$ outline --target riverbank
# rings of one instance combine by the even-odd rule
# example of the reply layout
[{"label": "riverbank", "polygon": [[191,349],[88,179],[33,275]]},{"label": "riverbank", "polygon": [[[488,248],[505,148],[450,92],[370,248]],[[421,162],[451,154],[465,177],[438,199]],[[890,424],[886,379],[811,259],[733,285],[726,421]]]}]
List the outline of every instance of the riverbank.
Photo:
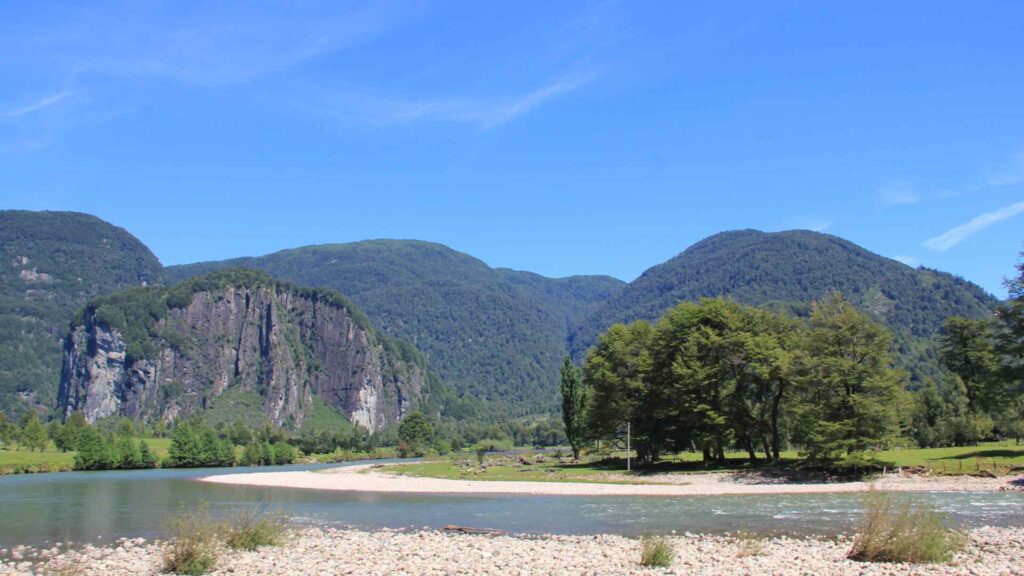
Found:
[{"label": "riverbank", "polygon": [[890,474],[869,481],[847,482],[794,482],[772,476],[753,473],[664,474],[655,481],[645,477],[645,483],[551,482],[523,481],[487,481],[405,476],[400,475],[401,466],[357,465],[316,471],[270,472],[208,476],[201,481],[237,485],[363,492],[404,493],[505,494],[607,496],[669,496],[836,493],[876,490],[907,492],[943,491],[978,492],[1024,489],[1024,480],[1017,476],[993,478],[935,476],[906,474]]},{"label": "riverbank", "polygon": [[[867,564],[846,559],[851,544],[845,537],[834,540],[778,537],[761,539],[686,534],[667,538],[675,552],[675,559],[668,568],[644,568],[639,565],[641,540],[616,535],[521,537],[502,535],[475,535],[435,531],[367,531],[319,528],[294,532],[282,546],[262,548],[252,552],[223,552],[211,574],[254,575],[344,574],[369,576],[390,574],[429,575],[454,574],[477,575],[588,574],[660,574],[713,575],[757,574],[838,576],[868,574],[880,576],[906,574],[955,576],[1024,575],[1024,528],[981,528],[969,532],[966,548],[945,565]],[[76,551],[19,549],[0,552],[0,572],[3,576],[39,573],[57,573],[112,576],[160,574],[164,543],[133,539],[101,547],[89,546]]]}]

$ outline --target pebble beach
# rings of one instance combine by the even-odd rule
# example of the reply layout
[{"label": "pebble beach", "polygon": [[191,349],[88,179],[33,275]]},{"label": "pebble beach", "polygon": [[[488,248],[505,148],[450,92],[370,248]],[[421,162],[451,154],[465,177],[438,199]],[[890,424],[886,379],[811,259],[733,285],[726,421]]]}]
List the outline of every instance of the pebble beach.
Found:
[{"label": "pebble beach", "polygon": [[[641,540],[617,535],[528,537],[465,534],[440,531],[364,531],[344,529],[316,528],[293,532],[283,545],[249,552],[223,551],[212,574],[231,575],[310,575],[317,574],[374,575],[619,575],[644,574],[712,575],[763,574],[832,576],[847,575],[973,575],[977,576],[1024,575],[1024,528],[979,528],[970,532],[966,548],[947,563],[926,565],[861,563],[845,558],[852,542],[843,537],[834,540],[778,537],[758,540],[721,535],[676,535],[668,537],[677,555],[668,568],[640,567]],[[161,573],[164,542],[124,539],[106,547],[89,546],[71,551],[20,548],[4,551],[0,567],[1,575],[56,574],[102,576],[153,575]]]},{"label": "pebble beach", "polygon": [[208,476],[201,481],[237,485],[365,492],[404,493],[506,494],[609,496],[693,496],[716,495],[838,493],[877,490],[908,492],[941,491],[1015,491],[1024,489],[1024,480],[1017,476],[991,478],[960,476],[927,476],[915,474],[890,474],[868,481],[842,482],[790,482],[757,474],[720,473],[698,474],[666,474],[645,478],[645,483],[548,482],[528,481],[483,481],[401,476],[401,465],[382,467],[366,464],[315,471],[269,472]]}]

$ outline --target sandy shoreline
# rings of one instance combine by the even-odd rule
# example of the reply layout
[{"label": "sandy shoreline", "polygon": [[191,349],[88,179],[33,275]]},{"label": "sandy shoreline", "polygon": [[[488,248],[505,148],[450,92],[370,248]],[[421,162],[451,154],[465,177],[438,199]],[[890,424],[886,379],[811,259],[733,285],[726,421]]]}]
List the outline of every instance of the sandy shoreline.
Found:
[{"label": "sandy shoreline", "polygon": [[891,474],[876,480],[859,482],[810,483],[789,483],[747,474],[720,473],[664,475],[651,484],[631,484],[513,481],[475,481],[403,476],[384,472],[370,464],[314,471],[266,472],[209,476],[200,480],[205,482],[238,485],[361,492],[425,494],[500,494],[610,496],[689,496],[714,495],[839,493],[878,490],[906,492],[940,491],[977,492],[1021,489],[1019,477],[986,478],[926,476]]},{"label": "sandy shoreline", "polygon": [[[466,535],[435,531],[402,532],[386,530],[372,531],[320,528],[297,531],[282,546],[261,548],[252,552],[224,550],[211,573],[235,576],[333,574],[376,576],[391,575],[486,575],[517,576],[540,575],[643,575],[666,574],[716,576],[747,574],[773,574],[783,576],[894,576],[898,575],[973,576],[1024,575],[1024,528],[981,528],[970,531],[967,546],[947,564],[866,564],[845,558],[851,546],[849,539],[786,538],[738,539],[729,536],[683,535],[668,537],[676,556],[668,568],[646,568],[639,566],[641,543],[638,539],[615,535],[523,537]],[[0,553],[0,575],[67,574],[104,576],[159,575],[165,544],[137,538],[99,547],[89,546],[70,552],[56,548],[41,550],[20,548]]]}]

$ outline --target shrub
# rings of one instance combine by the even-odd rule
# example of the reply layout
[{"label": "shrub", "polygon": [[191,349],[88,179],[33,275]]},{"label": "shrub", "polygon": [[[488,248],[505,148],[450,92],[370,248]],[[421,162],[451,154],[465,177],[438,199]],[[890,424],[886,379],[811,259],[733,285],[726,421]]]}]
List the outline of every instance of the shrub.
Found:
[{"label": "shrub", "polygon": [[855,560],[871,562],[897,562],[932,563],[948,561],[955,552],[963,548],[964,536],[944,526],[942,515],[924,505],[908,499],[896,504],[888,494],[872,491],[866,498],[863,518],[848,557]]},{"label": "shrub", "polygon": [[205,509],[193,512],[181,513],[171,520],[170,529],[171,539],[163,557],[163,572],[193,576],[198,576],[209,572],[216,562],[218,554],[216,541],[215,526]]},{"label": "shrub", "polygon": [[673,562],[675,553],[670,543],[664,537],[645,537],[643,541],[640,564],[649,567],[669,567]]},{"label": "shrub", "polygon": [[225,543],[229,547],[236,550],[254,550],[262,546],[277,546],[283,541],[286,528],[283,522],[279,518],[262,513],[257,510],[246,510],[223,524],[222,532]]},{"label": "shrub", "polygon": [[741,530],[737,535],[736,539],[737,547],[737,557],[746,557],[759,556],[764,552],[765,544],[764,540],[753,534]]}]

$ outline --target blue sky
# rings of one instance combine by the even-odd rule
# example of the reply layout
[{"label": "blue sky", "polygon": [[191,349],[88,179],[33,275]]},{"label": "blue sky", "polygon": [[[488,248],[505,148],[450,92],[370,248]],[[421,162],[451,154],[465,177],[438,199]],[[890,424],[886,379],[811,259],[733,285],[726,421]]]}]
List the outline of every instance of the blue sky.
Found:
[{"label": "blue sky", "polygon": [[1024,240],[1024,4],[1013,2],[743,3],[625,2],[492,2],[68,3],[0,1],[0,208],[85,210],[127,228],[149,245],[165,264],[254,255],[307,244],[390,237],[439,241],[490,263],[555,276],[602,272],[628,280],[709,234],[732,229],[816,229],[842,236],[880,254],[962,275],[1000,296]]}]

